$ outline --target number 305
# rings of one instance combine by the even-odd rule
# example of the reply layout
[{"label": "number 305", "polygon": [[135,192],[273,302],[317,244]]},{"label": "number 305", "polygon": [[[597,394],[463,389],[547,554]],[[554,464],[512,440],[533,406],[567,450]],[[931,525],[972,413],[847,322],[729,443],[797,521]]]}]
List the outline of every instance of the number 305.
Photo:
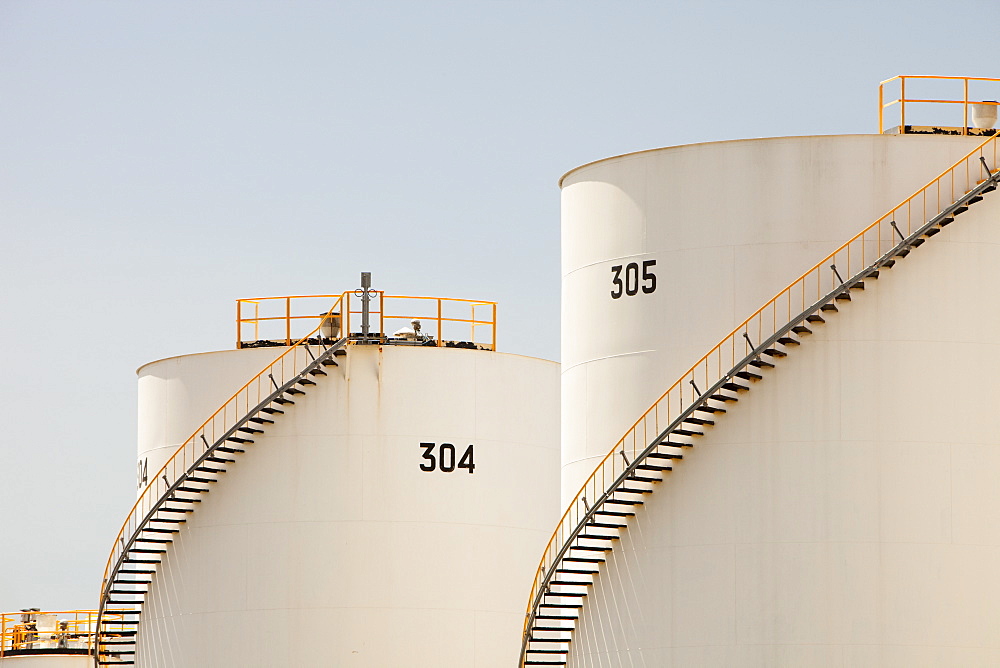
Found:
[{"label": "number 305", "polygon": [[[623,265],[616,265],[611,267],[613,288],[610,295],[614,299],[619,299],[624,294],[628,296],[635,296],[640,288],[639,264],[633,262],[624,266],[624,281],[622,276],[623,270]],[[642,281],[641,290],[646,294],[654,292],[656,288],[656,275],[650,270],[656,264],[656,260],[647,260],[642,262]]]},{"label": "number 305", "polygon": [[448,473],[453,472],[457,469],[467,469],[469,474],[473,474],[475,470],[473,445],[469,445],[460,459],[456,460],[457,452],[455,446],[450,443],[443,443],[439,446],[435,443],[420,443],[420,447],[424,450],[422,457],[425,461],[420,464],[420,470],[427,472],[438,470]]}]

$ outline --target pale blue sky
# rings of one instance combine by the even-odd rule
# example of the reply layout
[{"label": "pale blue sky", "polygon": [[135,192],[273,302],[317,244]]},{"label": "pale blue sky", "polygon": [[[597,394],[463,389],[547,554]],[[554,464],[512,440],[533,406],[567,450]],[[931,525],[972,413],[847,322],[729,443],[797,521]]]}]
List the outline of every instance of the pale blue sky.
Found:
[{"label": "pale blue sky", "polygon": [[[559,359],[559,175],[577,165],[610,155],[666,145],[758,136],[875,132],[877,82],[897,74],[998,76],[994,2],[504,2],[60,2],[0,0],[0,352],[3,427],[0,433],[0,609],[94,607],[110,544],[134,497],[135,367],[165,356],[232,347],[234,299],[252,296],[338,292],[355,287],[359,271],[373,271],[375,286],[393,292],[499,300],[501,350]],[[738,178],[721,165],[706,178]]]}]

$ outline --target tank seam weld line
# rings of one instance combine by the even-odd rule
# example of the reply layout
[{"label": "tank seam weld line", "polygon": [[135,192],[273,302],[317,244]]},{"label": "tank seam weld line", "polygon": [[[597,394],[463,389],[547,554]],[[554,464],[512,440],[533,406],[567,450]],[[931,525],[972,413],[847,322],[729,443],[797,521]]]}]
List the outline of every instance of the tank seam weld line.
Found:
[{"label": "tank seam weld line", "polygon": [[654,349],[648,349],[646,350],[632,351],[604,356],[585,360],[563,368],[561,375],[565,375],[566,372],[578,366],[592,362],[621,357],[658,352]]},{"label": "tank seam weld line", "polygon": [[812,241],[810,240],[792,241],[752,242],[742,244],[719,244],[669,249],[658,249],[609,257],[605,259],[593,261],[577,267],[562,275],[565,278],[579,271],[598,265],[618,260],[646,256],[656,253],[686,253],[692,251],[735,248],[747,246],[784,246],[805,243],[843,243],[842,239]]}]

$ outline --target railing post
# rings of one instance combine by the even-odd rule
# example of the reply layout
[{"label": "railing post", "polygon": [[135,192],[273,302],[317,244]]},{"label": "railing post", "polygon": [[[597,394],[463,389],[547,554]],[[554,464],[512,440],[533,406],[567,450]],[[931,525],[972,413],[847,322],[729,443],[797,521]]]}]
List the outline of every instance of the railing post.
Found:
[{"label": "railing post", "polygon": [[438,347],[442,346],[443,339],[442,320],[442,302],[441,298],[437,298],[437,335]]},{"label": "railing post", "polygon": [[492,307],[492,335],[493,351],[497,351],[497,304],[493,302]]},{"label": "railing post", "polygon": [[905,76],[900,76],[900,83],[901,88],[900,97],[900,107],[901,111],[900,122],[900,134],[905,134]]},{"label": "railing post", "polygon": [[290,331],[291,327],[290,304],[290,297],[286,297],[286,346],[291,346],[291,338]]},{"label": "railing post", "polygon": [[879,85],[878,101],[879,105],[878,120],[879,118],[879,134],[882,134],[884,131],[883,116],[884,110],[884,83]]},{"label": "railing post", "polygon": [[963,135],[968,135],[969,117],[968,113],[969,97],[969,78],[963,78],[964,88],[964,98],[963,108],[964,112],[963,123]]},{"label": "railing post", "polygon": [[242,300],[237,299],[237,303],[236,324],[237,333],[236,340],[236,348],[241,350],[242,346],[241,318],[241,312]]}]

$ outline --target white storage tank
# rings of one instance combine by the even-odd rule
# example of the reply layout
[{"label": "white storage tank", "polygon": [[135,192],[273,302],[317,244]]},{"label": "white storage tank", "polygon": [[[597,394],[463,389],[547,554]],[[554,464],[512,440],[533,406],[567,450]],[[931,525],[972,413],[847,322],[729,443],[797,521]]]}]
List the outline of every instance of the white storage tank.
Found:
[{"label": "white storage tank", "polygon": [[[1000,308],[991,296],[1000,276],[1000,142],[966,128],[920,128],[916,137],[906,125],[897,135],[781,138],[676,147],[612,158],[573,170],[563,180],[563,496],[568,509],[549,546],[532,592],[521,665],[614,666],[994,666],[1000,664],[1000,581],[994,566],[1000,555],[1000,414],[993,408],[1000,365]],[[676,382],[646,420],[603,459],[636,420]],[[722,339],[718,354],[704,357]]]},{"label": "white storage tank", "polygon": [[91,668],[94,664],[94,646],[96,623],[96,610],[49,611],[36,608],[30,608],[10,613],[0,613],[0,668]]},{"label": "white storage tank", "polygon": [[[230,442],[230,449],[208,463],[227,472],[195,474],[214,481],[201,494],[174,490],[171,505],[186,508],[177,531],[159,543],[136,543],[124,568],[150,571],[148,590],[139,620],[135,665],[160,668],[199,666],[507,666],[517,663],[524,591],[558,514],[558,364],[495,351],[495,334],[486,344],[445,338],[443,322],[373,323],[367,340],[358,333],[358,312],[353,312],[352,339],[301,391],[276,404]],[[238,387],[287,348],[263,347],[183,356],[152,363],[140,368],[140,454],[151,482],[164,452],[177,446]],[[109,609],[121,609],[132,596],[110,594]],[[473,319],[492,327],[489,316],[477,315]]]},{"label": "white storage tank", "polygon": [[567,503],[603,456],[667,387],[740,322],[822,257],[921,187],[982,141],[981,137],[944,136],[855,135],[759,139],[680,146],[635,153],[599,161],[574,169],[562,178],[562,500]]}]

